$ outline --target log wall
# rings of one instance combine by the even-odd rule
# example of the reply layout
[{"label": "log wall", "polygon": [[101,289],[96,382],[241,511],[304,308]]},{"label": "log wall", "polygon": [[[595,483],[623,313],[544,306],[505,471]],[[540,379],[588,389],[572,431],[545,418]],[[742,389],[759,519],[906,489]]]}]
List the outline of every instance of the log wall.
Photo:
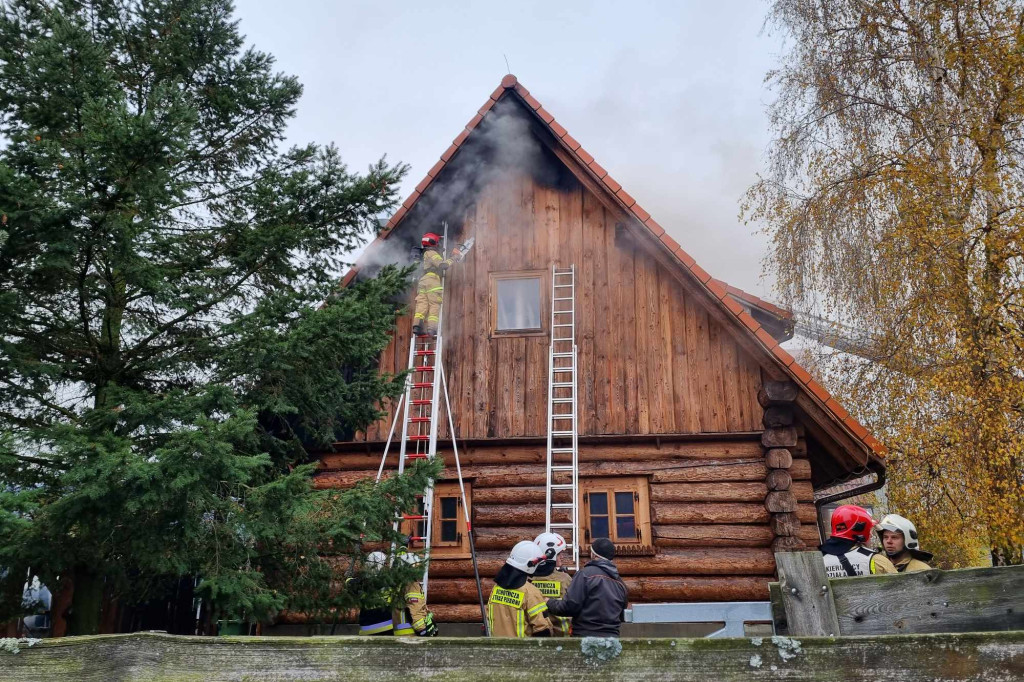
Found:
[{"label": "log wall", "polygon": [[[621,557],[616,561],[634,602],[768,600],[768,583],[774,579],[775,565],[772,547],[776,540],[775,519],[766,505],[771,471],[759,434],[711,441],[580,446],[580,477],[646,476],[649,482],[654,556]],[[545,488],[544,445],[531,445],[476,445],[459,451],[464,477],[473,483],[471,507],[481,574],[488,580],[496,574],[514,543],[534,537],[543,530]],[[440,620],[448,622],[480,621],[470,560],[436,559],[430,566],[430,605]],[[803,439],[798,437],[786,470],[791,479],[787,493],[794,497],[794,534],[810,547],[818,543],[810,464]],[[315,485],[322,488],[345,488],[376,472],[381,455],[339,454],[324,455]],[[445,478],[455,477],[451,450],[441,450],[447,466]]]},{"label": "log wall", "polygon": [[[490,272],[525,270],[550,271],[552,262],[577,268],[577,340],[579,351],[580,434],[648,434],[752,431],[760,428],[761,410],[755,398],[762,379],[759,366],[676,280],[674,275],[634,243],[599,200],[568,175],[556,186],[548,186],[528,176],[509,173],[487,186],[460,222],[455,220],[450,228],[459,240],[474,236],[477,243],[465,261],[450,271],[444,314],[445,360],[456,430],[460,438],[503,438],[545,435],[548,351],[547,314],[550,303],[550,275],[545,276],[541,293],[545,333],[532,336],[492,337],[490,333]],[[394,373],[405,370],[411,318],[400,317],[393,341],[380,357],[380,371]],[[357,440],[385,441],[393,412],[357,436]],[[441,424],[442,438],[447,434],[447,424]]]}]

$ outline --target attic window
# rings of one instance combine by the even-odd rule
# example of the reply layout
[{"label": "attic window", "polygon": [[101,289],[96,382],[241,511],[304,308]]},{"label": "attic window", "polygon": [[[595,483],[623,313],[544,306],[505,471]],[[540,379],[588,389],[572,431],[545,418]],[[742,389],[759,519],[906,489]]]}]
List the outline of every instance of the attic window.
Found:
[{"label": "attic window", "polygon": [[491,273],[492,332],[498,334],[536,334],[543,333],[543,308],[541,294],[545,271],[520,271],[515,272]]}]

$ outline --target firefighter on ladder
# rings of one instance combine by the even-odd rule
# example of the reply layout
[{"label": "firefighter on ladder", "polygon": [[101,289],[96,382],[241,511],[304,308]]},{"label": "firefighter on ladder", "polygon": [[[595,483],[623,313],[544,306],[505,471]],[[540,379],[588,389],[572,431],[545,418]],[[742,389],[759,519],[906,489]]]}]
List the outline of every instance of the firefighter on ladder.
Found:
[{"label": "firefighter on ladder", "polygon": [[[558,557],[562,551],[566,549],[565,539],[559,534],[551,532],[545,532],[536,537],[534,541],[547,558],[537,568],[530,581],[541,593],[547,599],[563,599],[566,592],[572,580],[565,570],[558,568]],[[567,637],[571,636],[571,618],[548,615],[554,627],[553,635]]]},{"label": "firefighter on ladder", "polygon": [[538,589],[531,584],[528,579],[546,558],[544,554],[534,542],[526,540],[515,545],[504,565],[495,578],[495,583],[486,605],[488,630],[491,637],[551,637],[551,624],[546,615],[547,607],[545,599]]},{"label": "firefighter on ladder", "polygon": [[442,254],[442,236],[432,232],[427,232],[422,236],[421,247],[414,247],[412,255],[414,261],[422,261],[422,273],[417,285],[413,331],[417,334],[436,335],[443,295],[442,274],[455,263],[461,262],[472,246],[472,239],[455,247],[450,257],[445,259]]}]

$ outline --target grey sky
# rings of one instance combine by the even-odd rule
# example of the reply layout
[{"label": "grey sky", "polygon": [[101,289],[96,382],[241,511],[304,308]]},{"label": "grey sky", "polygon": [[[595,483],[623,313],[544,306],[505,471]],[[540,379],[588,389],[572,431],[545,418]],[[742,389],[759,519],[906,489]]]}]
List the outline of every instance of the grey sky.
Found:
[{"label": "grey sky", "polygon": [[511,3],[298,1],[237,0],[241,29],[252,43],[276,56],[281,70],[298,76],[306,90],[289,133],[293,142],[335,142],[351,167],[361,169],[381,155],[412,165],[402,193],[405,198],[495,88],[506,71],[503,55],[507,55],[512,72],[618,181],[714,276],[771,299],[771,287],[760,278],[765,239],[737,220],[738,200],[761,166],[768,136],[764,105],[771,98],[762,81],[782,47],[774,36],[760,35],[766,4],[753,0],[666,2],[529,2]]}]

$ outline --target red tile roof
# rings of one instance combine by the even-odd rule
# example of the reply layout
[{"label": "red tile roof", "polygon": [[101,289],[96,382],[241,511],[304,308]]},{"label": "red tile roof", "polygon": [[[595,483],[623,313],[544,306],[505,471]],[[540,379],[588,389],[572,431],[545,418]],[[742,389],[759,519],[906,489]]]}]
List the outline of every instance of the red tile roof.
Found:
[{"label": "red tile roof", "polygon": [[[840,406],[778,343],[755,319],[740,306],[730,305],[730,297],[743,300],[784,319],[791,319],[793,313],[711,277],[608,173],[541,105],[518,80],[513,74],[507,74],[486,102],[458,135],[424,179],[388,222],[379,235],[377,242],[387,238],[458,150],[472,132],[498,100],[513,93],[533,111],[563,145],[600,185],[604,186],[626,212],[630,214],[667,248],[683,268],[689,271],[715,300],[746,328],[798,384],[804,388],[836,422],[877,456],[883,457],[887,449]],[[358,270],[358,262],[343,280],[343,285],[348,284]]]}]

